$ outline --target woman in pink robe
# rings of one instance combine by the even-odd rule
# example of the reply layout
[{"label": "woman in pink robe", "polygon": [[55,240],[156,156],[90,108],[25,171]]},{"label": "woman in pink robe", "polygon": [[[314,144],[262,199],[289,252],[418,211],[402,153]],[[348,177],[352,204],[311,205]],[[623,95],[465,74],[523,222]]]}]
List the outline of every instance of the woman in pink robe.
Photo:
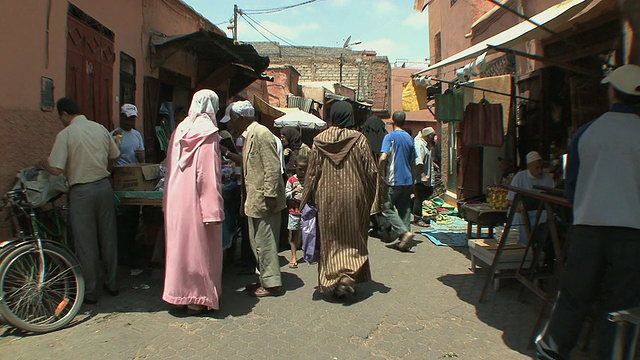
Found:
[{"label": "woman in pink robe", "polygon": [[221,160],[219,150],[219,137],[215,114],[220,106],[217,95],[212,90],[201,90],[194,94],[187,118],[178,125],[171,138],[169,147],[164,202],[166,241],[166,264],[163,300],[173,305],[187,305],[187,315],[194,315],[219,309],[219,299],[221,294],[222,254],[222,223],[224,219],[223,200],[221,190]]}]

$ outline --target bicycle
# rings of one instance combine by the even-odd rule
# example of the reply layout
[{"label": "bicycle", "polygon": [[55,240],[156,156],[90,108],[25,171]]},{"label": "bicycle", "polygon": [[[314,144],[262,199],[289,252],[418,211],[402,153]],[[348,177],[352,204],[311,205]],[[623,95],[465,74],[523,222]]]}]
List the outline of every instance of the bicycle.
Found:
[{"label": "bicycle", "polygon": [[[9,215],[16,237],[0,243],[0,314],[7,323],[19,329],[36,333],[51,332],[62,328],[74,319],[83,303],[85,286],[84,279],[78,260],[64,244],[64,232],[58,210],[54,205],[51,209],[57,231],[53,231],[45,225],[43,220],[39,219],[35,207],[27,201],[27,194],[25,188],[8,191],[2,201],[3,207],[9,210]],[[57,237],[59,241],[53,239]]]}]

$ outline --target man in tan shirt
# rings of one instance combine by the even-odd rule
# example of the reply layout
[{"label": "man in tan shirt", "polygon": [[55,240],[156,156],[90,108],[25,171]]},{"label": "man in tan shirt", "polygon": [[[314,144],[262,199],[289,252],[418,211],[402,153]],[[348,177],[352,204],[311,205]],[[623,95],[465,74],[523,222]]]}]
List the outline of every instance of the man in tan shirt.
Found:
[{"label": "man in tan shirt", "polygon": [[226,123],[229,130],[236,136],[246,131],[247,135],[242,152],[243,173],[246,187],[246,198],[244,206],[245,213],[249,220],[249,232],[251,244],[256,256],[260,273],[260,283],[248,285],[247,290],[256,297],[276,296],[281,294],[281,277],[277,245],[280,233],[280,211],[286,207],[282,171],[282,164],[278,154],[276,141],[269,129],[255,121],[255,110],[249,101],[240,101],[233,103],[230,112],[230,119],[223,118],[220,123]]},{"label": "man in tan shirt", "polygon": [[97,304],[98,279],[101,272],[99,266],[101,259],[106,269],[105,275],[104,288],[111,296],[118,296],[118,290],[116,278],[117,268],[117,241],[116,218],[113,192],[108,178],[110,174],[109,167],[110,163],[119,157],[119,151],[113,139],[105,127],[80,115],[79,105],[73,98],[61,98],[56,105],[59,117],[65,127],[57,136],[48,160],[44,161],[44,168],[53,175],[65,174],[69,183],[69,220],[74,241],[75,249],[83,271],[86,287],[84,303]]}]

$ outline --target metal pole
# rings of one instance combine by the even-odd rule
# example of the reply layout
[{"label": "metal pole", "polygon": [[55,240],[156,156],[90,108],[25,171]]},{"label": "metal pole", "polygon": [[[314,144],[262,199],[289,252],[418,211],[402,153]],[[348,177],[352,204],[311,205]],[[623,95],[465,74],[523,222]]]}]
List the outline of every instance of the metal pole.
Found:
[{"label": "metal pole", "polygon": [[237,33],[238,27],[238,14],[239,12],[237,4],[234,4],[234,12],[233,31],[233,39],[234,43],[237,43],[238,39]]},{"label": "metal pole", "polygon": [[495,50],[499,52],[508,53],[512,53],[516,55],[546,63],[550,65],[554,65],[571,71],[592,77],[597,78],[603,77],[602,75],[580,67],[560,62],[541,56],[513,49],[507,48],[502,46],[486,45],[490,48]]},{"label": "metal pole", "polygon": [[430,80],[440,82],[457,85],[461,87],[467,88],[480,91],[511,97],[512,96],[517,99],[532,101],[537,102],[541,102],[541,100],[538,100],[506,93],[501,92],[489,89],[483,88],[478,87],[470,85],[460,84],[454,81],[450,81],[442,79],[433,78]]},{"label": "metal pole", "polygon": [[343,54],[341,49],[341,52],[339,60],[339,84],[342,85],[343,75]]}]

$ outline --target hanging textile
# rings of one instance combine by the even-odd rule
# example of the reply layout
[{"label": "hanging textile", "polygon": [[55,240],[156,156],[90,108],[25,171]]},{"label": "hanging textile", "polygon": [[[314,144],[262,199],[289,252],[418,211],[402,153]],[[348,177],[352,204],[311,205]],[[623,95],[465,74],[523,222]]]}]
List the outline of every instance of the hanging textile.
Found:
[{"label": "hanging textile", "polygon": [[469,103],[464,112],[464,120],[462,124],[462,138],[464,145],[468,147],[488,146],[501,147],[504,141],[503,118],[503,109],[502,104],[490,104],[487,100],[483,100],[478,103]]},{"label": "hanging textile", "polygon": [[[477,90],[473,90],[470,96],[465,92],[465,100],[468,102],[479,103],[482,99],[486,99],[490,104],[502,104],[503,108],[503,127],[505,136],[510,131],[515,133],[515,129],[509,129],[516,123],[510,124],[509,120],[511,117],[511,108],[513,100],[511,95],[502,95],[494,93]],[[480,88],[489,89],[506,94],[511,94],[514,90],[512,87],[512,75],[504,75],[502,76],[498,76],[476,79],[473,80],[472,86]]]},{"label": "hanging textile", "polygon": [[464,106],[464,97],[463,93],[446,92],[443,94],[435,94],[436,112],[436,119],[445,123],[463,120]]},{"label": "hanging textile", "polygon": [[419,86],[415,87],[413,79],[408,82],[403,84],[402,101],[403,111],[417,111],[427,109],[427,92],[425,87]]}]

